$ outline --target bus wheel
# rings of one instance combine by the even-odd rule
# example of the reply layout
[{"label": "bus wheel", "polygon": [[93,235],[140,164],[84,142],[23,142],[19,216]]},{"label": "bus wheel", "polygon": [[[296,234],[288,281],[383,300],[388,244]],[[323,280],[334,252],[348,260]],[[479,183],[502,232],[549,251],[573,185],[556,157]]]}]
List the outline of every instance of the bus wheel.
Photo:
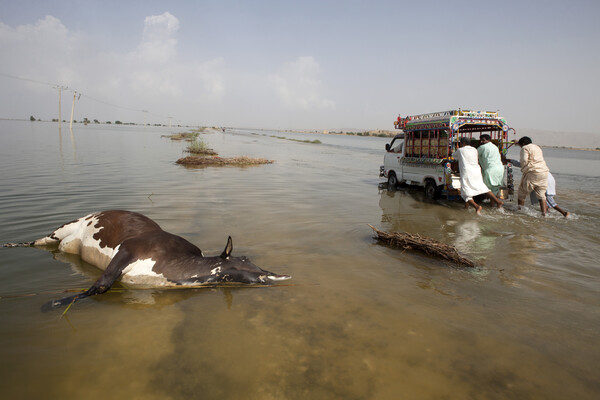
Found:
[{"label": "bus wheel", "polygon": [[439,188],[438,187],[435,183],[435,182],[431,180],[427,180],[426,184],[425,185],[425,195],[427,199],[432,200],[439,198],[440,192]]},{"label": "bus wheel", "polygon": [[397,178],[395,174],[396,173],[390,172],[388,176],[388,189],[392,189],[392,190],[396,189],[398,182]]}]

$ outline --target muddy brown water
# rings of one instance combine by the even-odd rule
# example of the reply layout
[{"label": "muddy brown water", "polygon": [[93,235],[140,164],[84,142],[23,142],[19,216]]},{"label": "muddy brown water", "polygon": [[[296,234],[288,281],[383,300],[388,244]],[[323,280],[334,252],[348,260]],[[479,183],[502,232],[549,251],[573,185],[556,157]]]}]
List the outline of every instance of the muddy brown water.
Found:
[{"label": "muddy brown water", "polygon": [[[86,288],[99,276],[99,271],[74,256],[30,248],[0,249],[0,383],[3,398],[270,399],[506,399],[591,399],[600,396],[600,308],[598,212],[600,153],[545,148],[546,158],[558,184],[557,203],[574,214],[567,220],[555,212],[542,220],[534,207],[518,213],[513,202],[502,212],[486,207],[480,218],[454,201],[427,202],[417,188],[384,189],[377,174],[387,139],[250,130],[230,130],[201,136],[223,157],[244,155],[275,160],[273,164],[246,168],[232,167],[187,169],[173,163],[182,156],[185,144],[160,137],[186,129],[132,126],[75,126],[72,132],[44,122],[0,121],[0,242],[28,241],[44,236],[63,223],[94,211],[119,208],[142,212],[157,221],[164,229],[189,239],[209,255],[221,254],[229,234],[233,237],[234,255],[244,255],[265,269],[294,276],[289,284],[273,287],[224,287],[188,290],[135,290],[118,285],[109,293],[76,303],[63,318],[60,311],[41,314],[39,306],[71,289]],[[483,265],[476,269],[456,268],[428,257],[378,246],[367,223],[388,231],[401,230],[429,236],[453,245]],[[319,139],[321,144],[296,142]]]}]

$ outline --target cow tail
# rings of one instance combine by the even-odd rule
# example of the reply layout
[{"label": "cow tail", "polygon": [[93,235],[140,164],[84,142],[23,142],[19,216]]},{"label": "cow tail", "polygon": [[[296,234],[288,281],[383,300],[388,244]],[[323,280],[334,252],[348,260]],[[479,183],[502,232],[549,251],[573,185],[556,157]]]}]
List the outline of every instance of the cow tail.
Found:
[{"label": "cow tail", "polygon": [[35,243],[35,241],[30,241],[32,242],[16,243],[6,243],[1,246],[3,247],[33,247]]}]

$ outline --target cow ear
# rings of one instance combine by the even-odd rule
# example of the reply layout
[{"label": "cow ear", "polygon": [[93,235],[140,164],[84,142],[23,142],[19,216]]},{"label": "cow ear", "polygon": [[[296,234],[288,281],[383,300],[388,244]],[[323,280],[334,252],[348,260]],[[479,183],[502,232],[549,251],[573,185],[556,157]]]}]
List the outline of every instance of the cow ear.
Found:
[{"label": "cow ear", "polygon": [[220,256],[223,259],[228,259],[232,251],[232,247],[233,248],[231,236],[229,236],[228,239],[227,244],[223,252]]}]

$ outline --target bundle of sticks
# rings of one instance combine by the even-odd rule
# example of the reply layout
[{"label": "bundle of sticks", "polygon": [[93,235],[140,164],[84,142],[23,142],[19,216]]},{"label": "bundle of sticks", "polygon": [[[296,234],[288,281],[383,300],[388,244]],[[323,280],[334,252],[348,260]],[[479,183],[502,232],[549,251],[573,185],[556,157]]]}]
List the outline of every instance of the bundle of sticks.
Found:
[{"label": "bundle of sticks", "polygon": [[461,265],[469,267],[475,267],[476,263],[462,255],[458,251],[455,247],[428,237],[422,236],[418,234],[413,234],[405,232],[396,232],[388,233],[377,229],[371,225],[368,225],[374,230],[377,235],[376,239],[380,242],[392,248],[401,248],[407,250],[415,250],[420,251],[434,257],[439,258]]}]

